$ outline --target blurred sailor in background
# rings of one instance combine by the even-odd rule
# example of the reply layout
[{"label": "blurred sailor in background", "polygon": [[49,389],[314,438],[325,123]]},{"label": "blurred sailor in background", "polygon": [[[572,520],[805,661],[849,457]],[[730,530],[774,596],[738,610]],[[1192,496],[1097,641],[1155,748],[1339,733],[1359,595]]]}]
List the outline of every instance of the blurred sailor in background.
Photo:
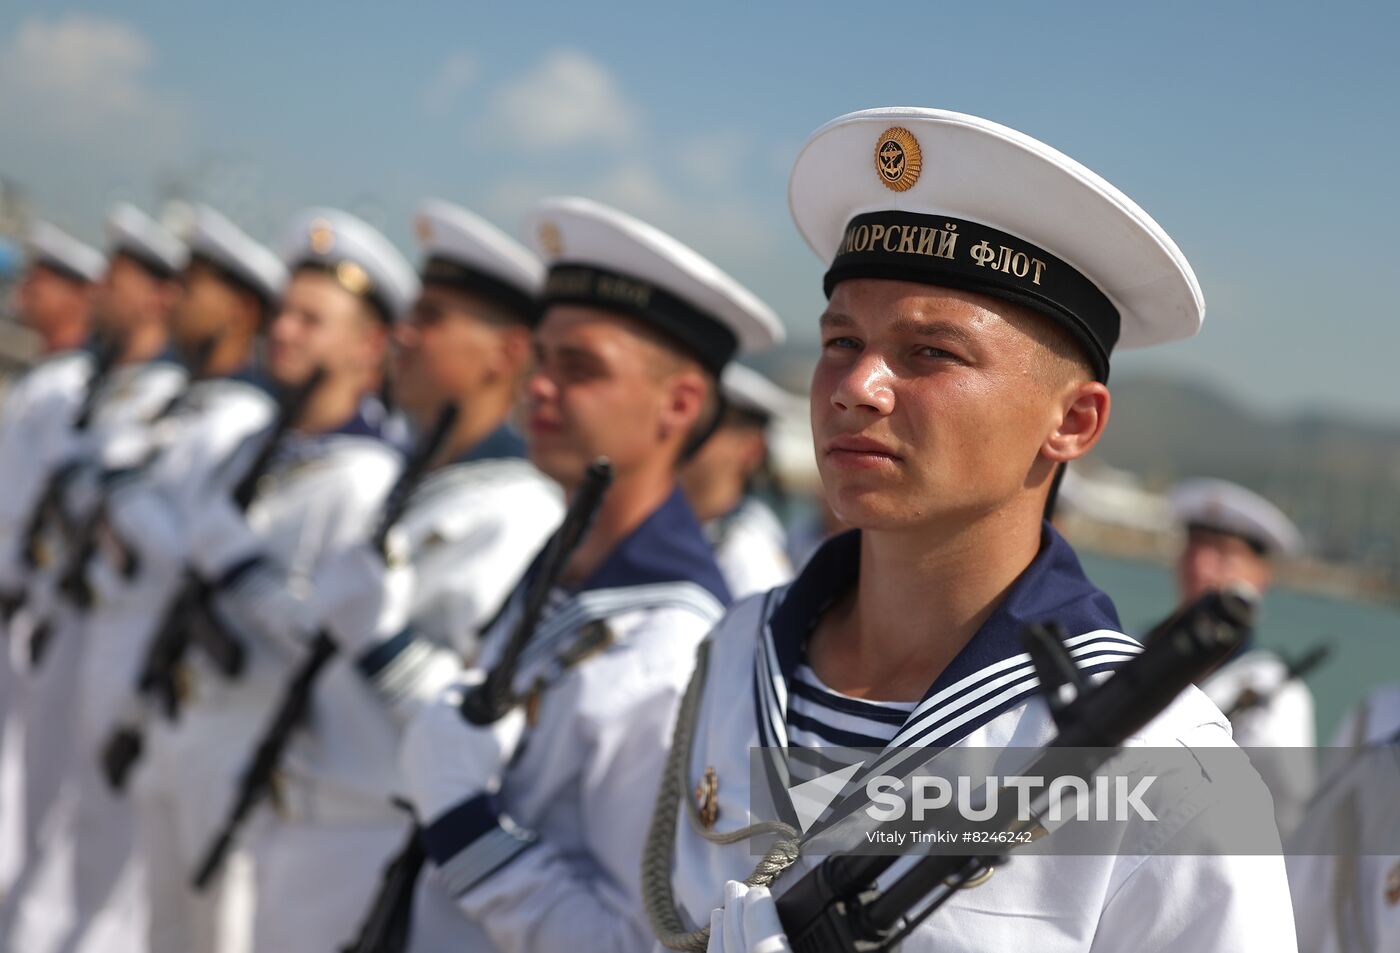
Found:
[{"label": "blurred sailor in background", "polygon": [[236,637],[245,654],[241,673],[234,678],[194,653],[187,666],[179,720],[153,729],[134,784],[141,789],[138,802],[151,906],[150,949],[155,953],[251,950],[256,878],[250,839],[238,846],[206,893],[193,892],[189,879],[226,816],[249,752],[301,652],[311,623],[294,591],[307,588],[324,558],[366,536],[401,459],[362,412],[365,396],[378,382],[392,329],[418,295],[418,279],[400,253],[370,225],[337,209],[312,209],[295,218],[282,244],[282,258],[291,276],[267,330],[266,375],[283,390],[302,387],[321,374],[292,429],[280,441],[246,511],[236,506],[231,493],[260,456],[270,433],[265,429],[251,434],[208,471],[193,473],[172,493],[148,495],[145,504],[150,547],[167,546],[162,562],[179,564],[205,587],[208,615]]},{"label": "blurred sailor in background", "polygon": [[[1235,744],[1248,749],[1291,749],[1273,754],[1256,753],[1253,760],[1272,792],[1279,831],[1285,836],[1295,828],[1317,781],[1313,750],[1316,743],[1313,695],[1303,681],[1291,674],[1287,662],[1252,639],[1201,685],[1202,690],[1229,716]],[[1301,553],[1301,534],[1276,505],[1247,489],[1220,479],[1186,480],[1169,494],[1173,513],[1186,532],[1185,544],[1176,561],[1176,578],[1180,605],[1188,605],[1206,592],[1242,584],[1262,594],[1272,585],[1276,560]]]},{"label": "blurred sailor in background", "polygon": [[[529,454],[536,465],[572,493],[596,457],[607,456],[615,473],[593,525],[555,583],[546,611],[511,676],[511,710],[491,725],[470,724],[461,713],[462,689],[455,687],[419,713],[406,733],[401,763],[432,866],[418,886],[410,950],[485,949],[565,953],[647,951],[652,945],[641,904],[640,863],[645,820],[655,793],[672,719],[699,643],[730,599],[712,551],[678,484],[678,467],[717,426],[719,376],[735,353],[764,349],[781,339],[782,327],[771,309],[693,250],[647,224],[586,199],[545,200],[529,217],[530,234],[549,268],[535,340],[536,367],[527,384]],[[496,665],[523,609],[528,573],[486,636],[474,681]]]},{"label": "blurred sailor in background", "polygon": [[35,504],[44,474],[33,465],[32,450],[52,420],[34,410],[45,404],[49,391],[64,394],[63,403],[75,407],[80,401],[88,363],[78,352],[90,333],[91,312],[97,286],[107,268],[103,254],[46,222],[36,222],[30,231],[25,244],[26,261],[14,295],[20,322],[40,336],[41,358],[6,389],[0,408],[0,481],[7,489],[0,497],[0,638],[5,639],[0,656],[0,897],[18,871],[28,837],[25,832],[20,726],[7,715],[20,689],[17,672],[26,669],[25,661],[9,657],[16,643],[4,636],[11,616],[23,601],[26,570],[20,550],[24,523]]},{"label": "blurred sailor in background", "polygon": [[792,576],[785,529],[770,506],[757,493],[765,482],[770,490],[777,487],[770,459],[769,430],[778,420],[805,413],[805,403],[746,366],[730,363],[720,379],[725,408],[719,427],[681,468],[681,485],[715,550],[717,561],[735,600],[786,583]]},{"label": "blurred sailor in background", "polygon": [[5,762],[22,773],[16,797],[6,797],[5,811],[22,810],[24,868],[16,874],[0,915],[0,944],[10,939],[23,901],[40,869],[36,845],[62,800],[61,818],[71,817],[72,798],[60,799],[60,788],[73,763],[69,756],[75,739],[79,672],[85,643],[80,612],[59,586],[85,528],[90,526],[101,499],[105,475],[140,462],[155,432],[151,425],[184,384],[186,373],[168,349],[170,313],[180,297],[179,276],[189,257],[185,245],[165,227],[130,204],[119,203],[106,218],[107,265],[93,294],[92,325],[94,347],[65,352],[37,370],[66,379],[62,385],[44,388],[25,413],[34,424],[0,466],[11,467],[17,492],[2,503],[5,564],[21,568],[24,596],[7,629],[13,657],[26,663],[19,695],[9,711],[9,738],[23,737],[23,751],[6,746]]},{"label": "blurred sailor in background", "polygon": [[[30,950],[142,950],[146,948],[145,887],[135,849],[136,818],[130,801],[112,790],[100,770],[99,755],[138,678],[144,650],[159,619],[152,612],[172,599],[182,566],[162,540],[160,519],[151,519],[151,495],[171,494],[200,480],[244,438],[270,420],[273,403],[252,372],[254,345],[281,294],[287,272],[279,259],[212,208],[197,207],[188,237],[189,260],[180,277],[184,292],[170,319],[171,341],[189,375],[184,387],[159,417],[145,463],[107,479],[104,502],[88,531],[93,535],[66,571],[65,593],[76,600],[84,635],[75,744],[68,773],[65,829],[47,831],[40,885],[28,898],[16,945]],[[114,550],[91,544],[113,536],[124,541],[130,569],[114,564]]]},{"label": "blurred sailor in background", "polygon": [[428,431],[448,401],[459,407],[453,431],[392,529],[388,560],[363,540],[326,561],[315,576],[311,612],[340,650],[319,679],[311,720],[290,746],[280,776],[277,804],[254,851],[258,866],[255,950],[333,950],[350,937],[373,897],[381,869],[411,827],[411,815],[394,805],[400,730],[424,697],[435,696],[476,653],[478,637],[559,521],[563,508],[559,488],[524,459],[525,445],[508,418],[528,364],[544,269],[537,257],[494,226],[457,205],[428,201],[417,215],[416,230],[422,249],[421,294],[395,329],[394,392],[420,434]]}]

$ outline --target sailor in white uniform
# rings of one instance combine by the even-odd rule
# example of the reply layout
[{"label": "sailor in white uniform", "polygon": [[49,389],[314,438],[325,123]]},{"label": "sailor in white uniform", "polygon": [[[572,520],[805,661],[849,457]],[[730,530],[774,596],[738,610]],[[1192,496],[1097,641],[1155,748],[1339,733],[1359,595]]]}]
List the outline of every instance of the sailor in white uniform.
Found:
[{"label": "sailor in white uniform", "polygon": [[1400,950],[1400,821],[1394,809],[1394,795],[1400,776],[1394,752],[1400,743],[1400,685],[1392,684],[1377,688],[1344,718],[1329,746],[1317,791],[1288,844],[1287,863],[1300,949],[1320,953],[1376,953]]},{"label": "sailor in white uniform", "polygon": [[[656,789],[668,730],[697,645],[730,598],[713,553],[676,482],[677,462],[715,426],[718,376],[734,353],[771,346],[783,332],[773,311],[695,252],[643,222],[584,199],[556,199],[539,204],[526,226],[549,267],[535,343],[536,369],[527,383],[529,454],[534,463],[572,493],[592,459],[607,456],[615,476],[589,533],[568,563],[510,685],[530,715],[517,707],[489,728],[470,725],[459,712],[460,689],[450,691],[416,716],[405,737],[401,761],[431,867],[419,884],[409,948],[521,951],[636,951],[651,946],[640,904],[641,804]],[[487,635],[475,680],[494,665],[521,611],[529,573]]]},{"label": "sailor in white uniform", "polygon": [[[1285,660],[1250,641],[1201,685],[1202,690],[1231,718],[1234,743],[1248,749],[1292,749],[1273,756],[1260,752],[1253,759],[1273,794],[1276,821],[1284,837],[1296,827],[1316,783],[1316,767],[1311,754],[1302,751],[1316,746],[1314,706],[1311,692],[1302,680],[1290,677]],[[1292,522],[1272,503],[1242,486],[1216,479],[1203,478],[1183,482],[1169,495],[1174,514],[1187,536],[1175,566],[1180,603],[1185,605],[1209,590],[1244,584],[1263,594],[1272,583],[1275,560],[1301,552],[1301,535]]]},{"label": "sailor in white uniform", "polygon": [[[186,373],[168,350],[168,318],[179,295],[178,276],[188,257],[183,242],[132,205],[118,204],[107,218],[108,264],[95,294],[92,322],[110,368],[90,386],[98,369],[98,357],[86,350],[54,360],[54,372],[76,373],[81,382],[76,393],[68,386],[48,388],[30,412],[37,425],[22,453],[37,461],[38,480],[28,481],[28,507],[18,519],[18,537],[10,537],[9,553],[30,551],[37,559],[20,564],[27,573],[25,598],[8,631],[15,657],[30,662],[22,679],[22,696],[10,712],[13,730],[23,733],[23,791],[18,807],[23,810],[27,860],[0,913],[0,944],[10,937],[16,915],[38,869],[37,842],[59,801],[59,790],[66,776],[75,728],[77,678],[85,642],[79,615],[59,590],[59,578],[72,555],[73,533],[90,524],[99,498],[103,474],[138,461],[152,435],[151,423],[183,385]],[[46,520],[32,521],[40,497],[55,489]],[[43,647],[41,664],[34,663]]]},{"label": "sailor in white uniform", "polygon": [[717,561],[735,600],[781,585],[792,577],[785,530],[773,510],[755,494],[754,480],[769,467],[768,429],[775,419],[805,411],[805,404],[750,368],[736,363],[726,367],[720,381],[726,409],[719,427],[683,466],[680,479],[687,497],[716,551]]},{"label": "sailor in white uniform", "polygon": [[11,430],[48,387],[59,387],[75,393],[82,387],[73,374],[56,373],[48,366],[59,357],[73,355],[88,339],[95,291],[107,268],[103,254],[49,223],[40,221],[34,224],[25,238],[26,265],[13,293],[17,319],[39,337],[40,353],[35,365],[9,383],[0,402],[0,436],[11,441]]},{"label": "sailor in white uniform", "polygon": [[[1137,205],[1089,170],[1041,142],[980,118],[933,109],[903,107],[852,113],[819,128],[799,154],[789,185],[790,205],[800,232],[829,268],[810,410],[825,501],[855,530],[827,541],[788,586],[737,605],[708,640],[697,713],[676,728],[677,768],[658,802],[656,831],[644,862],[649,916],[666,946],[733,953],[790,949],[773,900],[818,862],[809,856],[756,871],[749,837],[733,835],[748,825],[750,746],[1041,746],[1056,732],[1017,635],[1028,622],[1058,621],[1082,670],[1106,672],[1139,650],[1122,631],[1111,603],[1083,574],[1070,548],[1043,519],[1054,472],[1093,447],[1106,424],[1108,356],[1113,347],[1156,344],[1196,333],[1204,310],[1195,277],[1173,242]],[[907,950],[1167,951],[1295,949],[1280,857],[1020,856],[985,883],[959,893],[903,941]],[[1136,739],[1161,745],[1229,746],[1228,725],[1204,696],[1192,688]],[[700,805],[674,828],[664,823],[694,791]],[[1157,830],[1168,838],[1194,813],[1186,810]],[[863,783],[842,797],[865,798]]]},{"label": "sailor in white uniform", "polygon": [[[39,422],[33,410],[54,390],[76,403],[81,397],[85,360],[79,353],[90,333],[91,312],[97,286],[107,268],[103,254],[49,223],[40,221],[33,224],[25,240],[26,264],[13,293],[19,322],[39,336],[40,354],[34,365],[8,383],[0,400],[0,463],[8,491],[0,505],[0,594],[6,618],[23,596],[24,572],[18,551],[18,537],[44,476],[32,451]],[[8,697],[0,682],[0,709]],[[0,661],[0,671],[8,671],[8,658]]]},{"label": "sailor in white uniform", "polygon": [[444,687],[476,653],[476,637],[507,596],[563,515],[560,489],[524,459],[524,442],[511,427],[508,415],[531,356],[531,335],[545,270],[537,257],[500,230],[459,206],[436,200],[425,203],[415,222],[423,251],[421,295],[396,330],[395,396],[421,432],[431,428],[445,401],[456,402],[459,416],[432,473],[416,488],[394,530],[394,566],[363,541],[329,560],[316,575],[312,613],[336,641],[340,652],[319,677],[310,723],[289,748],[283,766],[278,809],[259,837],[255,949],[336,950],[353,932],[378,887],[380,871],[412,826],[410,816],[395,804],[400,727],[413,714],[415,697],[405,686]]},{"label": "sailor in white uniform", "polygon": [[265,430],[250,435],[207,478],[182,485],[169,499],[149,498],[147,524],[168,527],[190,571],[212,588],[211,615],[237,636],[247,655],[242,674],[231,680],[194,652],[189,692],[177,723],[148,732],[146,754],[132,783],[139,787],[138,807],[151,907],[151,951],[227,951],[251,949],[255,867],[248,849],[237,850],[206,893],[193,893],[189,878],[227,813],[246,757],[302,648],[301,635],[308,627],[301,601],[285,596],[289,589],[307,588],[324,558],[365,535],[401,461],[359,411],[365,393],[378,379],[392,327],[418,294],[417,276],[393,246],[369,225],[341,211],[315,208],[298,216],[288,231],[281,253],[291,276],[267,333],[266,374],[282,388],[304,384],[319,367],[323,375],[291,432],[281,442],[245,515],[231,501],[231,487],[241,480],[269,436]]},{"label": "sailor in white uniform", "polygon": [[107,268],[103,254],[46,222],[36,222],[26,238],[26,265],[14,292],[19,321],[39,335],[42,351],[37,363],[9,384],[0,402],[0,478],[8,489],[0,500],[0,638],[5,640],[0,649],[0,896],[17,873],[25,841],[19,738],[7,745],[5,726],[18,730],[7,714],[19,690],[18,671],[25,667],[22,660],[11,661],[11,641],[4,635],[10,615],[23,600],[26,573],[19,548],[23,524],[35,504],[45,474],[32,450],[45,426],[53,424],[33,412],[53,391],[66,396],[63,402],[74,407],[81,399],[87,360],[77,354],[89,334],[91,311],[97,285]]},{"label": "sailor in white uniform", "polygon": [[171,494],[208,480],[208,471],[271,417],[272,400],[252,375],[253,346],[287,279],[282,261],[213,209],[198,207],[188,239],[190,259],[180,278],[185,291],[171,318],[171,337],[192,378],[157,424],[146,464],[110,480],[100,520],[116,538],[129,541],[134,571],[129,574],[93,553],[81,616],[85,642],[79,680],[77,734],[64,807],[67,813],[65,829],[48,832],[38,888],[27,899],[17,944],[29,950],[143,950],[146,946],[144,887],[134,851],[135,818],[129,799],[115,795],[99,771],[99,753],[127,704],[157,619],[151,607],[166,605],[175,593],[182,561],[155,537],[159,520],[147,523],[151,495]]}]

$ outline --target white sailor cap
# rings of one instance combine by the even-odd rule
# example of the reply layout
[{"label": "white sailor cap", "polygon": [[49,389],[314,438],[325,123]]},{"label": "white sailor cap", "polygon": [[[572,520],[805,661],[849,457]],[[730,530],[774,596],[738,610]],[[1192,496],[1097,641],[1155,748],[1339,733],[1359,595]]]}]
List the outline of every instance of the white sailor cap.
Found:
[{"label": "white sailor cap", "polygon": [[1182,482],[1170,492],[1170,502],[1173,513],[1180,522],[1189,528],[1197,527],[1242,538],[1265,554],[1297,555],[1302,549],[1301,534],[1293,522],[1274,504],[1242,486],[1219,479],[1201,478]]},{"label": "white sailor cap", "polygon": [[101,280],[106,269],[106,259],[98,250],[80,241],[48,222],[38,221],[32,225],[27,235],[25,244],[29,260],[32,264],[42,265],[74,281],[91,283]]},{"label": "white sailor cap", "polygon": [[716,375],[736,353],[752,353],[782,342],[785,331],[776,314],[761,300],[705,258],[660,230],[618,211],[585,198],[550,198],[538,204],[525,222],[529,236],[548,267],[542,305],[557,303],[584,304],[627,314],[660,329]]},{"label": "white sailor cap", "polygon": [[288,270],[276,254],[250,237],[224,215],[205,205],[195,207],[192,226],[188,238],[192,259],[204,261],[236,283],[245,286],[271,307],[279,300],[286,283]]},{"label": "white sailor cap", "polygon": [[807,402],[785,390],[755,370],[739,363],[731,363],[724,368],[721,377],[721,390],[726,403],[740,412],[768,421],[796,415],[806,415]]},{"label": "white sailor cap", "polygon": [[425,254],[419,275],[424,284],[442,284],[482,296],[531,323],[537,318],[539,295],[543,286],[545,269],[539,258],[510,236],[489,222],[459,206],[439,199],[429,199],[421,207],[415,220],[415,231]]},{"label": "white sailor cap", "polygon": [[123,202],[113,207],[107,219],[106,230],[110,256],[122,255],[137,262],[154,275],[163,279],[172,279],[184,269],[188,261],[188,250],[185,244],[171,231],[131,204]]},{"label": "white sailor cap", "polygon": [[825,124],[810,137],[797,159],[789,183],[789,204],[799,231],[828,268],[824,282],[827,295],[842,280],[861,277],[915,281],[982,293],[1019,303],[1055,320],[1080,342],[1101,380],[1106,378],[1113,347],[1141,347],[1189,337],[1199,331],[1205,309],[1201,289],[1181,250],[1150,216],[1108,182],[1064,154],[1022,133],[977,117],[931,108],[893,107],[851,113]]},{"label": "white sailor cap", "polygon": [[367,300],[386,321],[392,323],[402,317],[418,296],[420,286],[417,276],[407,261],[381,233],[360,219],[343,211],[327,208],[314,208],[302,212],[294,218],[282,244],[282,258],[292,272],[307,268],[327,273],[348,291]]}]

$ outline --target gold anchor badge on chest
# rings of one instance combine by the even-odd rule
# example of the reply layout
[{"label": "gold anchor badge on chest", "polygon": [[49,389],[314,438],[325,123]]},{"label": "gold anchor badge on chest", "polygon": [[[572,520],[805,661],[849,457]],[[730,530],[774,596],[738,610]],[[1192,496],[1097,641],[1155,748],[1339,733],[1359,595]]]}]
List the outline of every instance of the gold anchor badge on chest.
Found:
[{"label": "gold anchor badge on chest", "polygon": [[1400,903],[1400,863],[1396,863],[1388,872],[1385,881],[1384,894],[1387,905],[1393,907]]},{"label": "gold anchor badge on chest", "polygon": [[718,793],[719,781],[717,774],[713,766],[708,766],[695,790],[695,799],[699,820],[704,829],[708,830],[713,829],[719,815]]}]

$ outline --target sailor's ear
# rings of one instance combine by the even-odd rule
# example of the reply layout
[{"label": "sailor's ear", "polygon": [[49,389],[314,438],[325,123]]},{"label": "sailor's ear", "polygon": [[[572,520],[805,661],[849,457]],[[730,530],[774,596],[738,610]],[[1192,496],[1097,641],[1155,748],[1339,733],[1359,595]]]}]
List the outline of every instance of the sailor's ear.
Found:
[{"label": "sailor's ear", "polygon": [[1058,415],[1054,426],[1042,445],[1042,455],[1056,463],[1064,463],[1080,458],[1091,450],[1101,437],[1110,415],[1111,401],[1107,387],[1099,381],[1081,381],[1066,386],[1060,397]]}]

